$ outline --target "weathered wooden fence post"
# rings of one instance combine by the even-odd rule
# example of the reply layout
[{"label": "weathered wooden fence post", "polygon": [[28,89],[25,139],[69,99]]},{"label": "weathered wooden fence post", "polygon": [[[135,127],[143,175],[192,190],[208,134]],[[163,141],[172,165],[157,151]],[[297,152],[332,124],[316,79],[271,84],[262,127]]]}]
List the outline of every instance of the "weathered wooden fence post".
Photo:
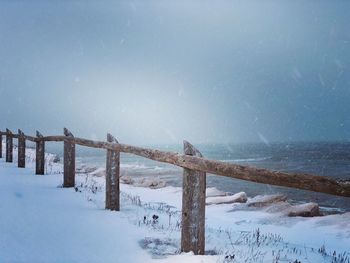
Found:
[{"label": "weathered wooden fence post", "polygon": [[41,138],[43,138],[43,135],[38,131],[36,131],[36,136],[38,140],[36,142],[36,174],[39,175],[44,175],[45,165],[45,141]]},{"label": "weathered wooden fence post", "polygon": [[13,141],[12,132],[8,129],[6,129],[6,162],[13,162]]},{"label": "weathered wooden fence post", "polygon": [[[106,199],[105,208],[115,211],[120,211],[120,186],[119,182],[120,170],[120,152],[118,151],[107,150],[106,169]],[[107,141],[109,142],[118,144],[118,142],[111,134],[107,134]]]},{"label": "weathered wooden fence post", "polygon": [[2,133],[0,130],[0,158],[2,158]]},{"label": "weathered wooden fence post", "polygon": [[[185,168],[184,167],[183,178],[183,186],[182,209],[182,221],[181,244],[181,251],[186,252],[192,251],[196,254],[203,255],[205,251],[205,208],[206,186],[206,173]],[[184,140],[184,153],[187,155],[202,157],[202,154],[193,146],[188,142]]]},{"label": "weathered wooden fence post", "polygon": [[18,136],[19,134],[18,141],[18,167],[24,168],[25,166],[25,157],[26,141],[24,133],[19,129],[18,130]]},{"label": "weathered wooden fence post", "polygon": [[73,141],[74,137],[73,135],[68,129],[64,128],[64,135],[72,139],[73,140],[70,140],[64,141],[64,178],[63,187],[74,187],[75,185],[75,142]]}]

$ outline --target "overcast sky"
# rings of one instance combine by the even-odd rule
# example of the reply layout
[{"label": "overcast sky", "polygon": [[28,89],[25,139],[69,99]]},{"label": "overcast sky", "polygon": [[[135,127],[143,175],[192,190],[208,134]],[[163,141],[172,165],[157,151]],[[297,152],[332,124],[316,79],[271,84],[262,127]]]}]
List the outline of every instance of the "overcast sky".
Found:
[{"label": "overcast sky", "polygon": [[74,134],[90,138],[104,139],[106,132],[111,132],[123,143],[181,143],[184,138],[194,143],[209,142],[246,142],[350,140],[350,1],[331,0],[327,1],[260,1],[15,1],[0,1],[0,99],[1,129],[8,127],[14,130],[21,127],[27,134],[33,134],[37,128],[45,135],[61,134],[64,126],[68,127]]}]

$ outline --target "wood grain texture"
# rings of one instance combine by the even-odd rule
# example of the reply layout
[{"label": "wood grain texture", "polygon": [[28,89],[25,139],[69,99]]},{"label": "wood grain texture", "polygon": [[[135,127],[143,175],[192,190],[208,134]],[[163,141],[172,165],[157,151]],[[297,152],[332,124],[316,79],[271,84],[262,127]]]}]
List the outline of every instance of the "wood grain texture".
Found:
[{"label": "wood grain texture", "polygon": [[[120,184],[119,180],[120,174],[120,151],[107,150],[106,167],[106,199],[105,208],[116,211],[120,211]],[[111,143],[119,143],[111,134],[107,134],[107,141]]]},{"label": "wood grain texture", "polygon": [[[194,254],[199,255],[204,255],[205,249],[205,204],[206,182],[206,172],[197,171],[186,168],[184,168],[183,177],[183,185],[182,208],[181,252],[188,252],[193,251]],[[184,141],[184,152],[186,155],[202,157],[202,154],[193,146],[188,142]]]},{"label": "wood grain texture", "polygon": [[[44,175],[45,171],[45,141],[41,140],[37,140],[39,141],[36,141],[36,174],[39,175]],[[37,138],[41,138],[43,137],[41,133],[38,131],[36,131],[36,134]]]},{"label": "wood grain texture", "polygon": [[6,162],[13,162],[13,133],[8,129],[6,129]]},{"label": "wood grain texture", "polygon": [[25,157],[26,145],[26,141],[24,133],[19,129],[18,132],[19,137],[18,138],[18,167],[23,168],[25,167]]},{"label": "wood grain texture", "polygon": [[[75,145],[74,140],[65,140],[64,143],[64,178],[63,187],[74,187],[75,185]],[[64,128],[64,135],[68,138],[73,139],[74,137],[73,135],[68,129]]]}]

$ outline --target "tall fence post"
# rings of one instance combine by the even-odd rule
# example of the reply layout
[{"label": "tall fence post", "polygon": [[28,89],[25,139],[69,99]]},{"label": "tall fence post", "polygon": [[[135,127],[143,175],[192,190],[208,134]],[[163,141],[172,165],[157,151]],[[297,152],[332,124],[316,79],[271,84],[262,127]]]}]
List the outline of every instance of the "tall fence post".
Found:
[{"label": "tall fence post", "polygon": [[[120,152],[118,151],[107,150],[106,169],[106,199],[105,208],[115,211],[120,211],[120,186],[119,182],[120,170]],[[115,143],[118,144],[118,142],[111,134],[107,134],[107,142]]]},{"label": "tall fence post", "polygon": [[6,162],[13,162],[13,141],[12,132],[8,129],[6,129]]},{"label": "tall fence post", "polygon": [[45,142],[46,141],[42,140],[43,136],[39,131],[36,131],[36,136],[38,140],[36,142],[36,174],[39,175],[44,175],[45,165]]},{"label": "tall fence post", "polygon": [[18,167],[23,168],[25,167],[25,158],[26,140],[24,134],[19,128],[18,131],[18,136],[19,134],[18,141]]},{"label": "tall fence post", "polygon": [[0,158],[2,158],[2,133],[0,130]]},{"label": "tall fence post", "polygon": [[[206,174],[207,173],[184,168],[183,177],[183,185],[182,208],[182,221],[181,244],[181,251],[186,252],[193,251],[194,254],[198,255],[203,255],[205,251],[205,206],[206,184]],[[187,155],[202,157],[202,154],[192,145],[188,142],[184,140],[184,153]]]},{"label": "tall fence post", "polygon": [[[74,141],[70,140],[66,140],[65,142],[64,140],[64,178],[63,187],[74,187],[75,185],[75,145]],[[74,138],[73,134],[68,130],[69,129],[64,128],[64,135],[72,139]]]}]

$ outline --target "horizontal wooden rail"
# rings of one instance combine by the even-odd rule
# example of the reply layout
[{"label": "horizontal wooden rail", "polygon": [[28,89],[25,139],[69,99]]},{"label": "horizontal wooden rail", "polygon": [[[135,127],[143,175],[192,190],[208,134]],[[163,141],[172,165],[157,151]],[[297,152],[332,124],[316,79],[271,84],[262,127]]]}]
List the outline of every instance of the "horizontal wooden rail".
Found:
[{"label": "horizontal wooden rail", "polygon": [[36,137],[25,135],[25,139],[30,141],[34,142],[38,141]]},{"label": "horizontal wooden rail", "polygon": [[330,194],[341,196],[350,197],[350,182],[348,181],[344,182],[335,180],[329,177],[307,174],[289,173],[274,171],[247,166],[238,165],[194,156],[183,155],[178,153],[166,152],[127,145],[120,144],[120,151],[126,153],[130,153],[150,159],[179,166],[185,168],[228,177],[259,183],[281,186],[301,189]]},{"label": "horizontal wooden rail", "polygon": [[[189,169],[222,176],[259,183],[300,189],[346,197],[350,197],[350,181],[345,181],[337,180],[324,176],[313,175],[304,173],[291,173],[276,171],[248,166],[239,165],[220,161],[207,159],[202,157],[193,156],[176,153],[150,149],[131,145],[98,141],[75,137],[60,136],[47,136],[39,138],[25,135],[26,139],[36,142],[41,140],[46,141],[53,141],[57,142],[64,141],[68,141],[83,146],[103,149],[132,154],[153,160]],[[10,134],[14,138],[18,138],[19,134]],[[0,135],[9,135],[5,132],[0,132]]]},{"label": "horizontal wooden rail", "polygon": [[46,136],[48,137],[43,137],[42,140],[47,141],[53,141],[57,142],[62,141],[68,141],[79,145],[88,147],[104,149],[109,150],[119,150],[119,146],[114,143],[105,142],[103,141],[97,141],[81,138],[76,137],[58,136]]},{"label": "horizontal wooden rail", "polygon": [[[38,141],[38,139],[37,138],[32,136],[24,135],[24,138],[27,140],[34,142]],[[11,136],[13,138],[17,139],[21,136],[18,134],[17,134],[12,133]],[[8,134],[9,133],[0,131],[0,136],[5,135],[5,136],[8,135]]]}]

